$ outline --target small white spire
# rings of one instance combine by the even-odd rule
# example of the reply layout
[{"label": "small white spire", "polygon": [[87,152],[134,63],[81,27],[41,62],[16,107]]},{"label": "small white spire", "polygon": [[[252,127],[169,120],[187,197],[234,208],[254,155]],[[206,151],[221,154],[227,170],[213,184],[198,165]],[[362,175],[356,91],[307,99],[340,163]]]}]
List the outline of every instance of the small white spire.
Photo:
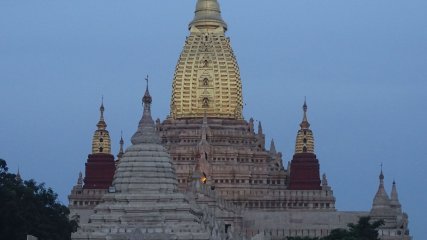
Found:
[{"label": "small white spire", "polygon": [[271,142],[270,147],[270,151],[269,149],[270,154],[276,154],[277,153],[276,150],[274,139],[272,139]]},{"label": "small white spire", "polygon": [[83,179],[82,172],[79,172],[79,175],[77,183],[78,186],[83,186]]}]

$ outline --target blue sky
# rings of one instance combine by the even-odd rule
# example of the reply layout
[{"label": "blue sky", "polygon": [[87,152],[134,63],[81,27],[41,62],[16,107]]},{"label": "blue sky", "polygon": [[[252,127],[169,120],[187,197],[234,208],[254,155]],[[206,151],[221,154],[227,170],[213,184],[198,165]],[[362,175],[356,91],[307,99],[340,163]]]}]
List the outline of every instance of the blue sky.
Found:
[{"label": "blue sky", "polygon": [[[427,0],[400,1],[337,0],[319,1],[273,1],[235,0],[221,2],[224,18],[230,27],[228,32],[241,70],[245,106],[244,113],[246,119],[253,118],[262,122],[267,138],[274,138],[278,150],[283,152],[285,164],[291,159],[298,125],[302,117],[302,103],[306,95],[309,107],[309,120],[315,135],[317,155],[321,164],[321,171],[326,173],[334,190],[339,210],[369,210],[378,185],[380,163],[384,164],[386,186],[389,192],[394,178],[397,183],[400,199],[404,209],[409,214],[411,230],[416,239],[421,239],[427,232],[423,225],[426,209],[423,205],[427,200],[426,184],[427,164],[426,142],[427,104]],[[168,113],[174,68],[188,32],[187,27],[193,16],[195,0],[136,1],[92,0],[25,1],[3,0],[0,5],[0,158],[6,159],[13,172],[19,167],[24,178],[33,178],[54,188],[63,203],[68,203],[67,196],[78,177],[91,150],[91,140],[99,115],[98,108],[103,94],[106,110],[105,115],[116,155],[121,129],[128,145],[141,115],[141,99],[145,85],[143,78],[149,73],[151,80],[150,86],[153,97],[153,115],[163,120]]]}]

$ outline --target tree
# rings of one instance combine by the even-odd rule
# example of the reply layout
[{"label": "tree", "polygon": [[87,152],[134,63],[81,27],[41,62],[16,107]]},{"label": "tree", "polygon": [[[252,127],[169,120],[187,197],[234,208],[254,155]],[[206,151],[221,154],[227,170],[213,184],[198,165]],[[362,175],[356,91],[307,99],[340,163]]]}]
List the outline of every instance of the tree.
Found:
[{"label": "tree", "polygon": [[352,236],[359,240],[379,240],[378,228],[384,224],[384,221],[382,220],[375,221],[371,223],[371,219],[368,215],[368,217],[361,217],[358,222],[357,224],[351,224],[353,223],[348,224],[350,236]]},{"label": "tree", "polygon": [[370,216],[360,217],[358,223],[356,224],[351,223],[347,225],[349,229],[336,229],[332,230],[328,236],[318,239],[319,238],[311,238],[307,237],[303,238],[299,237],[288,237],[287,240],[379,240],[378,232],[378,228],[384,224],[384,221],[382,220],[372,222]]},{"label": "tree", "polygon": [[67,207],[59,203],[57,199],[57,194],[50,188],[46,188],[44,184],[38,184],[33,180],[23,181],[14,174],[8,172],[6,160],[0,159],[0,236],[4,239],[25,240],[27,234],[32,235],[44,240],[64,240],[71,239],[71,233],[77,231],[77,223],[74,221],[70,221],[68,217],[69,211]]}]

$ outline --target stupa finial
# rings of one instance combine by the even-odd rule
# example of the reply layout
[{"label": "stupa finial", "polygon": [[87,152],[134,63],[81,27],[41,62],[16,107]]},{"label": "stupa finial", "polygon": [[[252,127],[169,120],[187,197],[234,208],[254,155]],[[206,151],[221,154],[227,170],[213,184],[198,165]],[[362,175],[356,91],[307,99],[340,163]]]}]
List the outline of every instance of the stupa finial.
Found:
[{"label": "stupa finial", "polygon": [[196,27],[200,29],[215,29],[221,26],[226,32],[227,28],[227,25],[223,19],[222,20],[221,12],[219,4],[217,0],[198,0],[196,5],[195,16],[191,23],[189,24],[189,28]]},{"label": "stupa finial", "polygon": [[300,125],[301,129],[308,129],[310,126],[309,121],[308,123],[307,112],[308,108],[306,99],[305,97],[303,108],[303,119]]},{"label": "stupa finial", "polygon": [[103,130],[106,129],[107,125],[104,119],[104,112],[105,110],[103,102],[104,104],[104,98],[102,95],[100,110],[99,108],[100,112],[100,119],[97,124],[97,126],[99,130]]},{"label": "stupa finial", "polygon": [[131,141],[133,145],[144,143],[160,143],[160,138],[157,134],[154,122],[151,115],[151,108],[152,98],[149,92],[148,85],[148,75],[145,79],[147,83],[147,85],[145,93],[142,99],[143,107],[144,108],[143,115],[139,123],[138,129],[137,129],[136,133],[132,136]]}]

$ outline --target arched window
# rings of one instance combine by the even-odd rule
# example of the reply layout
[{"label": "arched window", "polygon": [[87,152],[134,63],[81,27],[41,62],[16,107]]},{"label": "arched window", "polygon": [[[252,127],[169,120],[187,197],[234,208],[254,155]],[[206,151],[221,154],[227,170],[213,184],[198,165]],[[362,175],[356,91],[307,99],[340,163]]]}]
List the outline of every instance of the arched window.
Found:
[{"label": "arched window", "polygon": [[205,108],[209,107],[209,100],[206,96],[204,99],[203,97],[202,106]]},{"label": "arched window", "polygon": [[103,150],[103,147],[100,147],[99,149],[99,153],[100,151],[102,154]]},{"label": "arched window", "polygon": [[304,153],[307,152],[307,147],[305,146],[304,145],[303,150]]},{"label": "arched window", "polygon": [[209,81],[208,78],[204,78],[203,81],[203,86],[208,86],[209,85]]}]

